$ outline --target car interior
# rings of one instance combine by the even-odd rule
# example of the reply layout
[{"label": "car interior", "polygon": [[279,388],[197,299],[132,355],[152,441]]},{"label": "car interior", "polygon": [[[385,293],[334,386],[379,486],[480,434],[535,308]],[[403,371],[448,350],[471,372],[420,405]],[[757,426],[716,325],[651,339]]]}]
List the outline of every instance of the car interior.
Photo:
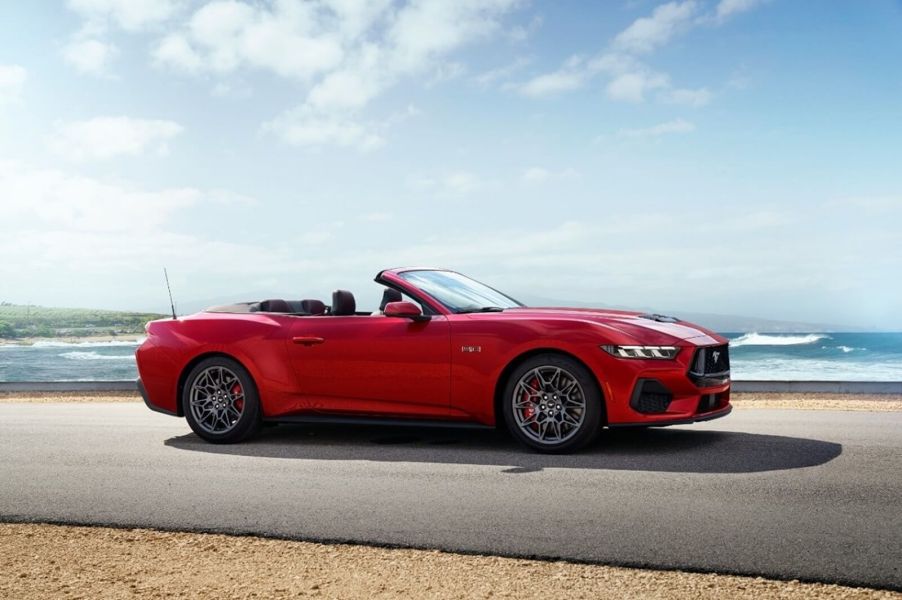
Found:
[{"label": "car interior", "polygon": [[355,297],[350,291],[338,289],[333,292],[331,305],[326,305],[323,301],[316,299],[288,300],[280,299],[268,299],[257,302],[248,302],[208,308],[206,312],[243,313],[257,312],[274,313],[307,316],[329,315],[334,316],[376,316],[383,315],[387,304],[393,302],[399,302],[405,299],[401,292],[395,289],[386,287],[383,291],[382,297],[377,311],[358,311]]},{"label": "car interior", "polygon": [[389,303],[396,302],[409,301],[419,306],[425,315],[435,314],[434,310],[416,299],[408,297],[396,289],[384,286],[378,310],[372,311],[357,311],[357,302],[353,293],[347,290],[338,289],[332,293],[331,306],[318,299],[287,300],[281,299],[267,299],[256,302],[244,302],[206,308],[205,312],[220,313],[252,313],[257,312],[307,316],[377,316],[384,315],[385,308]]}]

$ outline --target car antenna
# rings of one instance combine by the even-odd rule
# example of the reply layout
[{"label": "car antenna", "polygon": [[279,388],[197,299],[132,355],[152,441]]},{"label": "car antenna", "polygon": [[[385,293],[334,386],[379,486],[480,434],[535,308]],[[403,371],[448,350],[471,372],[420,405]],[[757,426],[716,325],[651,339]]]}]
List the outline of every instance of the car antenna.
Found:
[{"label": "car antenna", "polygon": [[175,308],[170,285],[168,277],[168,273],[166,268],[164,266],[164,275],[169,295],[171,310],[173,319],[177,319]]}]

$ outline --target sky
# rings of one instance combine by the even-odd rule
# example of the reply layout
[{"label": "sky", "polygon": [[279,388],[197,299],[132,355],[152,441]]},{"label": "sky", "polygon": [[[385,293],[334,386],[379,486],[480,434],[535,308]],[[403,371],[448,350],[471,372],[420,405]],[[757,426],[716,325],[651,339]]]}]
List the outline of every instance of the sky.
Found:
[{"label": "sky", "polygon": [[168,268],[177,302],[260,299],[247,294],[328,298],[333,288],[351,289],[366,309],[381,295],[372,278],[380,269],[406,265],[441,266],[460,271],[514,295],[613,306],[730,314],[898,330],[902,327],[902,7],[899,1],[680,0],[664,3],[646,0],[597,2],[520,0],[286,0],[267,2],[160,0],[68,0],[67,2],[0,2],[0,301],[43,305],[127,309],[163,309],[168,303],[161,269]]}]

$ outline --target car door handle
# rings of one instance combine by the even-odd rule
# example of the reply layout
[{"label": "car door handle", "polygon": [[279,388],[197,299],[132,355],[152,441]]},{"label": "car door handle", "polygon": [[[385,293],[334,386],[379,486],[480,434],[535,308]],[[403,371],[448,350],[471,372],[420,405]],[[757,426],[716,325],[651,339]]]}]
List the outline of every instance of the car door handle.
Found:
[{"label": "car door handle", "polygon": [[323,337],[309,336],[299,336],[297,337],[293,337],[292,340],[294,344],[299,344],[309,346],[317,344],[321,344],[325,341]]}]

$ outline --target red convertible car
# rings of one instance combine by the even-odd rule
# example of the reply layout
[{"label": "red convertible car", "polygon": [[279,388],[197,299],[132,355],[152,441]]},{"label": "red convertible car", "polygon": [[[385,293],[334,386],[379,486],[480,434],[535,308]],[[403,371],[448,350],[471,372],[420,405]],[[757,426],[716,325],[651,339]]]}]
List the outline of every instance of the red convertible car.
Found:
[{"label": "red convertible car", "polygon": [[571,452],[590,442],[603,427],[680,425],[725,416],[731,411],[728,341],[715,333],[671,317],[614,310],[527,307],[507,295],[456,272],[441,269],[399,268],[381,271],[374,280],[384,287],[383,301],[377,312],[359,312],[351,291],[335,290],[329,306],[316,299],[291,301],[275,299],[217,307],[186,317],[148,322],[146,340],[136,351],[140,391],[149,409],[184,417],[197,435],[213,443],[239,442],[258,431],[264,422],[357,422],[478,427],[494,427],[503,421],[517,440],[542,452]]}]

